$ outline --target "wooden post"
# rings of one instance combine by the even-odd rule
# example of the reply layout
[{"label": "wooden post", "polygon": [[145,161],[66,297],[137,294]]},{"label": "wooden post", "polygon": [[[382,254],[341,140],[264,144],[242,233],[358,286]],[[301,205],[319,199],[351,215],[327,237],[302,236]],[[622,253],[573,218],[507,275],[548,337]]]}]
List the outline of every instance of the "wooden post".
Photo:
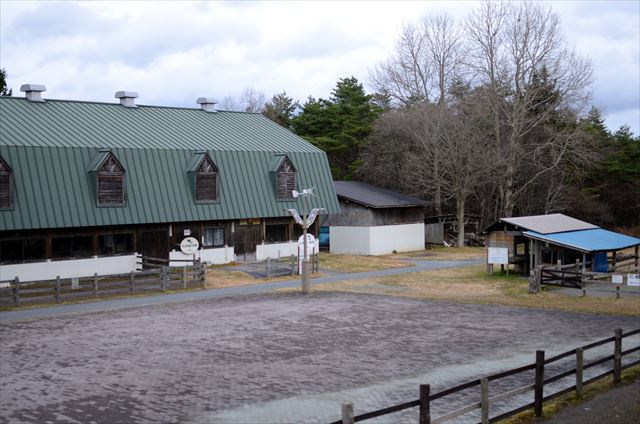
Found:
[{"label": "wooden post", "polygon": [[163,292],[166,291],[167,281],[166,282],[168,274],[167,276],[168,267],[166,266],[162,266],[161,269],[161,289]]},{"label": "wooden post", "polygon": [[[187,287],[187,267],[185,266],[184,265],[182,271],[183,289],[186,289]],[[193,271],[196,272],[197,272],[197,266],[194,262],[193,267]]]},{"label": "wooden post", "polygon": [[133,271],[131,271],[130,274],[130,293],[133,294],[134,290],[134,286],[135,276]]},{"label": "wooden post", "polygon": [[580,272],[580,260],[578,259],[576,259],[575,272],[578,273]]},{"label": "wooden post", "polygon": [[430,385],[426,384],[427,385],[419,385],[419,398],[420,402],[419,409],[419,424],[431,424],[430,409]]},{"label": "wooden post", "polygon": [[586,272],[586,253],[583,253],[582,260],[582,269],[583,273]]},{"label": "wooden post", "polygon": [[481,381],[481,424],[489,424],[489,382],[487,378],[482,378]]},{"label": "wooden post", "polygon": [[581,397],[583,392],[583,348],[577,348],[576,351],[576,393],[578,397]]},{"label": "wooden post", "polygon": [[351,403],[344,403],[346,404],[342,404],[342,410],[341,408],[342,416],[342,424],[354,424],[354,411],[353,404]]},{"label": "wooden post", "polygon": [[290,275],[294,275],[295,269],[295,261],[294,257],[296,257],[292,254],[290,257]]},{"label": "wooden post", "polygon": [[620,299],[620,285],[616,285],[616,299]]},{"label": "wooden post", "polygon": [[534,409],[536,417],[541,417],[543,413],[543,397],[544,375],[544,369],[545,351],[539,349],[536,353],[535,382],[534,385]]},{"label": "wooden post", "polygon": [[558,259],[556,263],[556,268],[557,270],[561,270],[562,268],[562,263],[560,259]]},{"label": "wooden post", "polygon": [[15,276],[14,281],[14,304],[17,306],[19,303],[20,298],[19,289],[20,282],[18,276]]},{"label": "wooden post", "polygon": [[615,250],[612,255],[612,270],[610,271],[615,271],[616,265],[616,258],[617,253]]},{"label": "wooden post", "polygon": [[271,278],[271,258],[269,257],[267,257],[266,263],[267,277],[268,279]]},{"label": "wooden post", "polygon": [[94,297],[97,297],[98,295],[98,274],[96,273],[94,273],[93,280],[93,285]]},{"label": "wooden post", "polygon": [[638,271],[640,270],[639,266],[640,258],[640,246],[635,246],[635,255],[634,253],[635,259],[635,270]]},{"label": "wooden post", "polygon": [[56,299],[57,303],[60,303],[61,299],[60,300],[61,294],[61,285],[60,276],[57,276],[56,279]]},{"label": "wooden post", "polygon": [[202,287],[205,288],[207,287],[208,283],[207,267],[206,266],[204,262],[201,262],[200,264],[200,268],[202,283]]},{"label": "wooden post", "polygon": [[618,384],[621,380],[621,363],[622,341],[622,329],[615,329],[614,350],[614,382]]}]

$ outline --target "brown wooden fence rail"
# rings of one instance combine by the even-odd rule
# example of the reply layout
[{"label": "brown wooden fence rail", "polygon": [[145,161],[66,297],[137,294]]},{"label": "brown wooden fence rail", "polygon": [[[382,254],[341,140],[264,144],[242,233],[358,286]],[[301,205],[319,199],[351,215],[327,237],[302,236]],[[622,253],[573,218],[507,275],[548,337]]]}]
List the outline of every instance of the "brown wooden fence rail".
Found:
[{"label": "brown wooden fence rail", "polygon": [[197,261],[195,265],[180,267],[171,267],[167,266],[124,274],[117,274],[75,278],[57,278],[53,280],[22,282],[17,277],[13,280],[0,281],[0,306],[18,306],[27,304],[59,302],[117,295],[138,294],[144,292],[163,292],[167,290],[185,289],[206,286],[206,266]]},{"label": "brown wooden fence rail", "polygon": [[[543,404],[550,400],[574,391],[581,395],[585,386],[609,375],[613,375],[615,382],[620,382],[622,370],[640,364],[639,359],[622,366],[622,358],[633,353],[640,351],[640,345],[622,351],[622,343],[623,339],[640,333],[640,328],[623,334],[622,329],[617,329],[614,336],[545,359],[545,351],[540,350],[536,351],[536,362],[516,368],[464,383],[433,394],[430,391],[430,385],[426,384],[419,387],[419,399],[355,416],[352,403],[342,404],[342,419],[330,424],[350,424],[382,416],[412,408],[419,407],[419,424],[437,424],[452,420],[474,410],[480,409],[481,424],[493,423],[507,418],[529,409],[533,408],[537,417],[542,416]],[[433,402],[474,387],[480,387],[480,402],[475,402],[435,418],[431,418],[431,406]],[[512,388],[502,393],[489,397],[489,383],[501,379],[532,370],[536,370],[533,382],[520,387]],[[490,418],[490,405],[530,391],[534,392],[534,401]],[[575,356],[575,367],[549,377],[545,377],[545,366],[571,356]],[[587,363],[582,360],[585,351],[613,342],[613,354]],[[544,391],[545,386],[575,374],[575,385],[545,396]],[[612,362],[612,368],[587,380],[583,379],[583,371],[608,362]]]}]

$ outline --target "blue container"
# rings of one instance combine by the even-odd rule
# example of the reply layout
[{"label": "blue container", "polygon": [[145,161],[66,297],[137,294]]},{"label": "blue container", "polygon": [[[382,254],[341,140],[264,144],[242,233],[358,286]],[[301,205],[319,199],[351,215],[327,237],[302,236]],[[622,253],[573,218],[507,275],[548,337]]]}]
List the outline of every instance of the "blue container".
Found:
[{"label": "blue container", "polygon": [[594,271],[597,272],[608,272],[608,268],[607,253],[597,253],[593,255],[594,267]]}]

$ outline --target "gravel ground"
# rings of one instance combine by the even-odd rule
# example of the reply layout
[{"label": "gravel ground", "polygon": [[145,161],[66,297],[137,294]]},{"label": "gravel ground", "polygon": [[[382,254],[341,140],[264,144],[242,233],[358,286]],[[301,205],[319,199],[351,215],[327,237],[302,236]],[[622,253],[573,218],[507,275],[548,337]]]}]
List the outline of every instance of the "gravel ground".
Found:
[{"label": "gravel ground", "polygon": [[[418,383],[430,383],[434,392],[462,381],[532,362],[535,349],[545,349],[548,356],[613,334],[614,327],[629,330],[639,326],[638,318],[583,314],[483,305],[468,305],[346,293],[315,293],[308,296],[291,293],[250,295],[54,317],[23,322],[7,322],[0,324],[0,423],[153,423],[158,422],[219,423],[325,422],[338,419],[341,402],[353,401],[357,414],[416,398]],[[377,422],[416,422],[411,412]],[[454,399],[446,405],[434,405],[434,416],[459,403],[464,399]]]}]

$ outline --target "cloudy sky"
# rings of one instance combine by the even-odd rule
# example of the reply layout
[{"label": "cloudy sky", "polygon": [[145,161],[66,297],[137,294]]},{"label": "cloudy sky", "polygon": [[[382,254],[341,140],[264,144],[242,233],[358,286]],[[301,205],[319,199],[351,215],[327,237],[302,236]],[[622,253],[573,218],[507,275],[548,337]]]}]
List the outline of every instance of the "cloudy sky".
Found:
[{"label": "cloudy sky", "polygon": [[[402,24],[430,14],[447,13],[461,20],[476,3],[432,1],[414,2],[211,2],[31,2],[0,0],[0,66],[8,72],[8,83],[17,96],[22,83],[39,83],[48,86],[44,97],[114,102],[115,90],[139,91],[138,104],[194,106],[199,95],[221,99],[228,95],[239,97],[244,88],[251,86],[269,96],[285,89],[291,97],[304,101],[308,96],[327,97],[338,78],[354,75],[367,86],[369,69],[389,56]],[[636,134],[640,133],[640,1],[557,1],[549,3],[559,15],[566,42],[592,61],[594,70],[593,103],[605,111],[608,127],[615,129],[627,122]]]}]

